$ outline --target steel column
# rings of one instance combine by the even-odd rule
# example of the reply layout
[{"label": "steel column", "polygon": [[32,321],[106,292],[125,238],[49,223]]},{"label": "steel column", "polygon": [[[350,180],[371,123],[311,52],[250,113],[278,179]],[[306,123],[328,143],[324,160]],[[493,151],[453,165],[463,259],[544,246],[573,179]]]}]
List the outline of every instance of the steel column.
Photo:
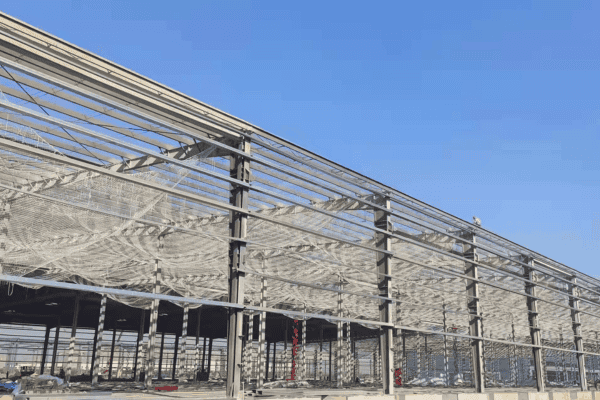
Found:
[{"label": "steel column", "polygon": [[[259,312],[259,349],[258,360],[259,364],[258,383],[258,388],[262,387],[266,378],[268,374],[268,348],[267,351],[267,359],[265,362],[265,352],[266,330],[266,312]],[[262,277],[261,280],[261,286],[260,303],[261,307],[267,307],[267,283],[266,278]]]},{"label": "steel column", "polygon": [[[229,279],[228,296],[229,302],[244,305],[245,281],[246,250],[247,214],[230,210],[229,235],[239,240],[230,241],[229,258]],[[227,347],[227,371],[226,396],[236,398],[240,397],[242,350],[242,334],[243,310],[229,308]],[[250,163],[247,157],[233,153],[230,157],[230,176],[247,185],[250,180]],[[232,184],[230,195],[230,204],[244,210],[248,210],[248,187]],[[250,143],[249,139],[243,139],[239,144],[239,150],[250,156]]]},{"label": "steel column", "polygon": [[[146,366],[145,385],[148,389],[152,384],[152,380],[155,368],[155,354],[154,354],[156,338],[158,317],[159,301],[158,299],[153,299],[150,320],[148,340],[148,348],[146,360]],[[155,261],[153,289],[154,294],[160,294],[160,284],[162,279],[161,274],[161,263],[160,259],[156,259]],[[163,242],[163,237],[162,235],[158,237],[158,252],[161,253]]]},{"label": "steel column", "polygon": [[108,376],[108,380],[111,380],[112,376],[113,362],[114,355],[114,351],[116,340],[116,325],[113,329],[113,333],[112,337],[110,355],[109,361]]},{"label": "steel column", "polygon": [[212,360],[212,353],[213,337],[209,338],[208,357],[207,367],[208,377],[210,377],[211,368]]},{"label": "steel column", "polygon": [[[343,384],[343,358],[342,354],[343,338],[343,322],[338,320],[336,323],[337,329],[336,354],[336,384],[338,388],[341,388]],[[338,305],[337,310],[337,314],[338,318],[343,318],[343,297],[341,292],[337,292],[337,301]],[[343,291],[343,282],[340,276],[339,288]]]},{"label": "steel column", "polygon": [[55,375],[55,367],[57,356],[58,348],[58,344],[61,326],[61,323],[59,318],[55,329],[55,336],[53,346],[53,350],[50,373],[51,375]]},{"label": "steel column", "polygon": [[158,380],[162,380],[162,370],[163,362],[164,346],[165,334],[164,331],[161,335],[161,339],[159,352],[158,371],[157,375],[158,379]]},{"label": "steel column", "polygon": [[187,338],[188,324],[189,304],[185,302],[183,309],[182,335],[182,339],[181,354],[179,364],[179,378],[183,378],[185,374],[186,370],[187,356]]},{"label": "steel column", "polygon": [[[481,338],[483,336],[481,316],[481,310],[479,298],[479,283],[474,280],[467,280],[466,284],[467,290],[467,294],[468,308],[470,315],[469,329],[470,335]],[[471,352],[473,372],[473,379],[477,393],[484,393],[485,389],[483,349],[483,343],[481,339],[471,339]],[[467,243],[463,243],[463,256],[469,260],[478,261],[477,249],[473,246]],[[478,280],[478,268],[476,264],[465,262],[465,275]],[[476,243],[476,235],[473,233],[467,233],[461,236],[471,242]]]},{"label": "steel column", "polygon": [[175,336],[174,353],[173,357],[172,374],[172,379],[175,380],[176,376],[177,367],[178,359],[179,338],[179,334],[176,334]]},{"label": "steel column", "polygon": [[49,325],[46,325],[46,330],[43,349],[41,361],[40,366],[40,375],[44,375],[45,361],[47,357],[47,352],[49,343],[49,339],[50,331],[51,329]]},{"label": "steel column", "polygon": [[[539,319],[537,293],[536,284],[533,282],[538,282],[537,273],[532,269],[534,260],[526,260],[530,267],[524,267],[524,277],[533,283],[526,282],[525,287],[527,296],[528,312],[531,338],[533,346],[541,346],[541,334],[539,324]],[[537,386],[538,392],[545,392],[545,386],[543,366],[543,356],[541,347],[532,347]]]},{"label": "steel column", "polygon": [[575,348],[578,353],[577,354],[578,369],[580,382],[580,387],[582,391],[588,391],[585,362],[585,357],[582,337],[580,313],[579,311],[580,301],[573,296],[580,297],[581,293],[577,285],[577,280],[574,276],[572,279],[571,277],[569,304],[572,309],[571,311],[572,327],[574,335]]},{"label": "steel column", "polygon": [[[379,296],[390,299],[381,302],[379,306],[380,316],[380,321],[387,323],[394,323],[393,314],[391,270],[390,256],[386,253],[380,252],[376,252],[376,259],[377,269],[381,277],[378,284],[379,290]],[[380,350],[382,373],[382,378],[384,393],[389,395],[393,394],[394,373],[393,364],[393,328],[387,326],[385,327],[380,327]],[[375,237],[377,249],[388,252],[392,250],[390,234],[393,230],[390,213],[390,198],[382,198],[379,202],[387,210],[376,209],[374,212],[374,223],[376,228],[386,231],[388,233],[376,233]]]},{"label": "steel column", "polygon": [[100,373],[100,364],[102,344],[102,340],[104,329],[104,323],[106,310],[107,296],[102,294],[99,317],[97,332],[96,346],[95,351],[94,358],[92,362],[93,368],[92,385],[97,385]]},{"label": "steel column", "polygon": [[195,340],[195,353],[194,368],[194,372],[193,383],[197,382],[198,375],[198,371],[202,369],[199,368],[200,360],[199,343],[200,333],[201,313],[202,309],[200,306],[197,311],[196,337]]},{"label": "steel column", "polygon": [[80,293],[76,293],[73,311],[73,315],[71,335],[70,339],[69,348],[68,364],[65,379],[66,382],[70,382],[70,380],[72,373],[72,369],[74,361],[76,341],[76,336],[78,321],[78,317],[80,305]]},{"label": "steel column", "polygon": [[272,378],[273,382],[276,378],[276,364],[277,366],[276,359],[276,342],[273,342],[273,365]]},{"label": "steel column", "polygon": [[135,381],[139,382],[142,369],[142,360],[143,344],[143,340],[145,321],[145,310],[142,308],[140,318],[140,325],[139,327],[134,360],[133,371]]}]

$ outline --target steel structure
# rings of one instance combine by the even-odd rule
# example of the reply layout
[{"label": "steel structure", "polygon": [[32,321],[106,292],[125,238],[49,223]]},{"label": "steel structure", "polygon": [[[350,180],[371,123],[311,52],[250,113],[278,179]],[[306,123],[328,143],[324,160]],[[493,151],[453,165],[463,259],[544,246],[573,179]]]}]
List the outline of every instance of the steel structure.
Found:
[{"label": "steel structure", "polygon": [[[597,333],[600,329],[600,281],[317,155],[272,134],[0,12],[0,281],[30,288],[51,287],[103,294],[98,333],[102,337],[106,298],[151,312],[146,383],[151,385],[159,301],[180,305],[187,333],[187,312],[208,305],[227,309],[227,394],[237,398],[247,366],[246,350],[254,335],[245,340],[246,313],[257,314],[259,345],[253,356],[261,366],[251,368],[259,383],[278,371],[263,362],[272,348],[264,339],[266,315],[283,315],[305,321],[327,321],[337,324],[336,347],[328,369],[339,386],[354,379],[359,352],[373,355],[372,373],[390,394],[394,387],[394,369],[401,367],[413,379],[431,382],[436,357],[442,357],[443,386],[466,380],[479,392],[501,381],[514,386],[536,385],[540,392],[557,380],[558,358],[573,357],[577,360],[576,384],[584,389],[599,373]],[[303,376],[323,377],[323,332],[319,340],[302,345]],[[350,326],[370,327],[381,340],[356,346]],[[470,358],[459,360],[458,351],[470,351]]]}]

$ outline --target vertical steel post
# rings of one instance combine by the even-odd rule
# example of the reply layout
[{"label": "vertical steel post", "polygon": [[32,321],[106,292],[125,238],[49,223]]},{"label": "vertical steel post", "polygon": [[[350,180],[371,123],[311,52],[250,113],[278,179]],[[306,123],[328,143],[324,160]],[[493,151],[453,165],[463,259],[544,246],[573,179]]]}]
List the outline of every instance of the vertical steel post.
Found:
[{"label": "vertical steel post", "polygon": [[206,366],[206,356],[207,352],[206,341],[206,335],[203,340],[203,348],[202,363],[202,367],[201,371],[204,372],[205,372]]},{"label": "vertical steel post", "polygon": [[187,353],[187,335],[188,327],[189,307],[189,303],[184,303],[183,312],[181,347],[181,353],[179,363],[179,379],[183,379],[186,373]]},{"label": "vertical steel post", "polygon": [[53,344],[53,352],[52,356],[50,373],[51,375],[55,375],[55,367],[57,358],[58,348],[59,337],[60,333],[61,325],[60,317],[57,322],[57,324],[55,328],[55,336]]},{"label": "vertical steel post", "polygon": [[71,334],[69,346],[68,364],[65,379],[66,382],[70,382],[71,375],[74,362],[76,341],[76,336],[78,321],[78,317],[80,305],[80,293],[76,293],[73,311],[73,316]]},{"label": "vertical steel post", "polygon": [[142,361],[143,343],[143,339],[145,323],[145,311],[146,310],[142,309],[140,315],[140,324],[138,332],[134,362],[134,369],[133,373],[135,381],[139,382],[142,369]]},{"label": "vertical steel post", "polygon": [[273,342],[273,375],[271,379],[274,380],[277,376],[276,370],[277,368],[277,342]]},{"label": "vertical steel post", "polygon": [[175,336],[174,352],[171,379],[175,380],[176,376],[177,366],[178,361],[179,343],[179,337],[180,339],[179,333],[176,333]]},{"label": "vertical steel post", "polygon": [[[267,358],[265,362],[265,352],[266,330],[266,312],[262,311],[259,314],[259,352],[258,357],[259,361],[258,386],[261,389],[268,374],[268,346],[267,349]],[[267,282],[265,277],[261,277],[261,283],[260,306],[266,308],[267,306]]]},{"label": "vertical steel post", "polygon": [[[229,257],[229,302],[244,305],[246,249],[246,244],[245,240],[247,231],[248,189],[244,187],[233,184],[230,193],[230,203],[244,212],[230,211],[229,236],[237,239],[230,242]],[[227,373],[226,396],[236,398],[240,397],[242,350],[242,333],[243,309],[228,309],[229,313],[227,344]],[[249,158],[233,153],[230,157],[230,176],[244,183],[250,183],[250,163]],[[243,138],[239,144],[239,149],[249,155],[251,151],[250,146],[250,140]]]},{"label": "vertical steel post", "polygon": [[195,348],[194,373],[193,382],[196,383],[198,379],[198,371],[202,369],[199,368],[200,361],[199,340],[200,336],[200,332],[201,314],[202,309],[200,306],[197,311],[196,331]]},{"label": "vertical steel post", "polygon": [[324,378],[323,359],[323,327],[321,324],[320,328],[319,339],[319,345],[318,366],[319,370],[318,373],[318,380],[322,380]]},{"label": "vertical steel post", "polygon": [[94,373],[93,367],[93,363],[95,358],[97,341],[98,333],[98,326],[96,325],[95,327],[93,341],[92,351],[90,363],[90,373],[89,371],[90,378],[93,378],[93,371]]},{"label": "vertical steel post", "polygon": [[[381,252],[376,252],[376,259],[377,268],[380,278],[379,285],[379,296],[388,298],[389,300],[382,301],[379,306],[380,314],[380,322],[393,323],[392,283],[391,278],[391,262],[388,254]],[[394,373],[393,366],[393,328],[386,326],[380,328],[380,352],[382,372],[382,378],[384,394],[393,394]],[[390,213],[390,200],[388,197],[380,199],[380,205],[384,206],[385,210],[376,209],[374,213],[374,221],[375,227],[385,232],[378,231],[375,238],[377,250],[386,251],[392,251],[390,235],[393,231]]]},{"label": "vertical steel post", "polygon": [[100,364],[102,345],[102,340],[104,329],[104,324],[106,309],[107,297],[105,293],[102,296],[98,323],[96,345],[94,357],[93,362],[92,360],[93,367],[92,386],[98,383],[99,376],[101,372],[99,363]]},{"label": "vertical steel post", "polygon": [[246,379],[245,379],[248,384],[251,382],[253,375],[253,350],[254,344],[253,340],[254,332],[254,316],[253,312],[249,312],[248,319],[247,338],[245,342],[245,357],[244,368],[243,373]]},{"label": "vertical steel post", "polygon": [[579,300],[574,297],[575,296],[580,297],[580,291],[577,285],[577,280],[574,276],[571,280],[570,289],[569,304],[572,309],[571,311],[572,327],[574,335],[575,349],[577,352],[577,360],[581,391],[587,391],[588,389],[586,373],[584,347],[582,337],[580,313],[579,308]]},{"label": "vertical steel post", "polygon": [[212,360],[212,353],[213,337],[209,338],[208,354],[207,367],[207,373],[208,379],[210,376]]},{"label": "vertical steel post", "polygon": [[332,377],[332,342],[330,339],[329,344],[329,380],[331,383]]},{"label": "vertical steel post", "polygon": [[162,370],[163,362],[164,346],[165,334],[164,331],[161,335],[161,339],[159,352],[158,371],[157,375],[158,379],[158,380],[162,380]]},{"label": "vertical steel post", "polygon": [[108,380],[111,380],[112,376],[113,363],[114,355],[114,351],[116,339],[116,325],[113,329],[113,333],[112,337],[110,355],[109,361],[108,376]]},{"label": "vertical steel post", "polygon": [[[444,364],[444,383],[447,388],[450,384],[449,379],[448,356],[447,335],[444,334],[443,337]],[[446,304],[444,301],[443,306],[443,333],[447,333],[448,329],[447,328],[447,319]]]},{"label": "vertical steel post", "polygon": [[49,325],[46,325],[46,329],[44,342],[41,360],[40,369],[40,375],[43,375],[44,373],[45,364],[49,342],[49,338],[50,332],[51,329]]},{"label": "vertical steel post", "polygon": [[[302,368],[301,379],[308,379],[308,368],[306,360],[306,346],[307,324],[307,320],[303,318],[302,323],[302,339],[301,358]],[[303,310],[305,316],[307,311],[306,303],[304,303]]]},{"label": "vertical steel post", "polygon": [[[152,299],[152,306],[148,339],[147,363],[146,368],[145,385],[148,389],[152,384],[152,379],[154,375],[155,365],[155,351],[158,316],[159,304],[160,303],[158,299]],[[161,275],[161,260],[157,258],[155,261],[153,289],[154,294],[160,294],[160,286],[162,278]],[[162,253],[163,241],[163,237],[161,234],[158,238],[158,253]]]},{"label": "vertical steel post", "polygon": [[[469,329],[469,335],[480,338],[483,336],[481,315],[481,309],[479,295],[478,268],[476,264],[465,262],[465,274],[475,280],[467,279],[466,283],[468,300],[468,308],[470,316]],[[484,393],[485,389],[483,348],[483,341],[480,339],[471,339],[471,352],[473,372],[473,379],[477,393]],[[472,245],[468,243],[463,243],[463,256],[469,260],[478,261],[477,249]],[[469,242],[476,243],[476,235],[473,233],[467,233],[461,236]]]},{"label": "vertical steel post", "polygon": [[264,380],[268,380],[269,371],[270,353],[270,343],[268,342],[266,342],[266,355],[265,368],[265,372],[263,376],[263,383],[264,381]]},{"label": "vertical steel post", "polygon": [[[338,320],[336,323],[337,327],[336,357],[336,383],[338,388],[341,388],[343,384],[343,357],[342,353],[343,339],[343,322]],[[338,318],[343,318],[343,297],[341,292],[338,292],[337,296],[338,300],[338,305],[337,314]],[[339,288],[341,290],[343,290],[343,281],[340,275]]]},{"label": "vertical steel post", "polygon": [[526,260],[526,262],[529,266],[524,268],[524,277],[531,282],[526,282],[525,286],[526,290],[531,340],[534,347],[532,348],[537,385],[538,392],[545,392],[545,387],[542,356],[541,342],[541,334],[539,324],[538,302],[537,297],[537,291],[535,282],[537,282],[537,273],[533,270],[534,260]]}]

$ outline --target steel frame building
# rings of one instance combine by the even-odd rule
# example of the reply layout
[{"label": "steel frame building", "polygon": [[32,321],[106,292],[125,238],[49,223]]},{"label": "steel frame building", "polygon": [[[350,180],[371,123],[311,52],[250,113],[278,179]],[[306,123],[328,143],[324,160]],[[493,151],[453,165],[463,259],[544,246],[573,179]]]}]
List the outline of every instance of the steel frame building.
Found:
[{"label": "steel frame building", "polygon": [[[372,366],[381,365],[380,379],[386,394],[394,391],[394,370],[442,371],[445,387],[466,380],[479,393],[501,381],[513,386],[535,385],[540,392],[558,381],[559,359],[576,364],[574,382],[584,391],[599,374],[600,281],[335,163],[272,134],[0,12],[0,281],[28,289],[53,288],[76,294],[68,363],[73,363],[81,293],[101,294],[97,335],[102,336],[107,300],[150,312],[147,354],[146,385],[153,382],[160,303],[180,308],[183,320],[180,335],[186,343],[190,308],[226,310],[213,316],[227,325],[227,395],[238,398],[247,360],[247,344],[258,338],[256,378],[259,388],[269,375],[267,323],[278,316],[300,320],[299,376],[316,375],[322,360],[307,361],[306,346],[324,340],[319,324],[335,324],[335,382],[339,387],[353,380],[354,332],[369,331],[378,339]],[[460,346],[471,355],[461,367],[456,351]],[[426,356],[437,345],[440,358]],[[5,306],[1,321],[9,321]],[[95,360],[94,380],[99,373]],[[185,344],[180,357],[187,357]]]}]

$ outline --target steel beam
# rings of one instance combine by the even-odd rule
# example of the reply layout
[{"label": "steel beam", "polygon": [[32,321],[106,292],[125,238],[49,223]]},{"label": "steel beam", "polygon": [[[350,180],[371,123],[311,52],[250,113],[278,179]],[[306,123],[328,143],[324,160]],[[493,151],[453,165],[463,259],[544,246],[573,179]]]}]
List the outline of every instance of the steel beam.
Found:
[{"label": "steel beam", "polygon": [[[236,181],[245,183],[245,185],[233,185],[231,189],[231,196],[230,203],[234,209],[231,209],[230,218],[229,235],[240,240],[230,241],[229,258],[229,303],[244,305],[245,281],[245,273],[240,270],[245,270],[246,258],[246,245],[248,201],[248,184],[250,180],[250,163],[246,157],[237,154],[230,156],[230,176]],[[227,347],[227,373],[226,396],[236,398],[240,396],[241,383],[242,335],[243,310],[229,308]],[[240,150],[249,155],[251,151],[249,140],[242,140],[239,145]]]},{"label": "steel beam", "polygon": [[[466,282],[467,299],[468,303],[467,306],[470,314],[469,323],[470,336],[477,338],[471,340],[471,352],[474,384],[477,393],[485,393],[485,387],[483,349],[483,343],[482,339],[483,335],[482,327],[480,302],[479,295],[478,266],[472,263],[466,262],[464,274],[474,279]],[[465,258],[471,260],[478,261],[477,248],[466,243],[463,246],[463,253]],[[476,243],[476,237],[474,233],[470,232],[463,235],[468,242]]]},{"label": "steel beam", "polygon": [[[527,297],[528,316],[533,355],[534,366],[538,392],[545,392],[545,380],[543,366],[543,358],[541,336],[541,331],[539,322],[539,318],[537,294],[536,282],[538,281],[538,277],[537,273],[533,268],[525,267],[524,270],[524,275],[528,281],[525,286],[526,293],[530,296]],[[535,261],[528,259],[526,263],[533,267]]]},{"label": "steel beam", "polygon": [[575,349],[578,353],[577,354],[578,371],[581,391],[588,391],[584,349],[582,334],[580,314],[579,309],[579,301],[574,296],[580,296],[579,289],[577,283],[577,278],[573,277],[571,280],[569,303],[572,309],[571,313],[572,327],[574,335]]},{"label": "steel beam", "polygon": [[[391,261],[387,252],[391,250],[391,240],[390,235],[393,229],[390,216],[390,198],[380,198],[380,205],[389,211],[384,211],[380,208],[374,211],[374,224],[380,230],[387,233],[378,232],[375,237],[376,239],[376,247],[382,251],[376,253],[376,259],[377,271],[382,275],[378,283],[379,295],[387,300],[381,300],[379,305],[380,321],[384,323],[389,323],[394,324],[393,313],[393,301],[391,272]],[[384,394],[391,395],[394,393],[393,342],[393,330],[391,326],[380,327],[380,339],[379,344],[382,368],[382,378]]]}]

